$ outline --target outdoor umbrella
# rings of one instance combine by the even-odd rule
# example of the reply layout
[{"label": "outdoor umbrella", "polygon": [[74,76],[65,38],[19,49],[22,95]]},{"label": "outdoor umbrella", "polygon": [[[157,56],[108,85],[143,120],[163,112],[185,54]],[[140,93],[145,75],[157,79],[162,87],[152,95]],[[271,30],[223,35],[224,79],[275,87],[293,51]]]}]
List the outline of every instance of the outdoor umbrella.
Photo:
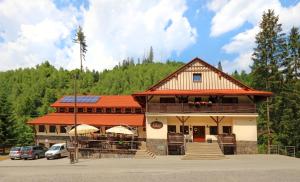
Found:
[{"label": "outdoor umbrella", "polygon": [[121,126],[117,126],[113,127],[109,129],[106,130],[107,133],[113,133],[122,134],[133,135],[134,133],[132,131],[125,127]]},{"label": "outdoor umbrella", "polygon": [[[95,132],[99,130],[99,129],[93,126],[88,125],[84,124],[82,124],[77,126],[76,125],[77,130],[77,134],[86,134]],[[69,134],[74,135],[75,133],[75,127],[69,131]]]}]

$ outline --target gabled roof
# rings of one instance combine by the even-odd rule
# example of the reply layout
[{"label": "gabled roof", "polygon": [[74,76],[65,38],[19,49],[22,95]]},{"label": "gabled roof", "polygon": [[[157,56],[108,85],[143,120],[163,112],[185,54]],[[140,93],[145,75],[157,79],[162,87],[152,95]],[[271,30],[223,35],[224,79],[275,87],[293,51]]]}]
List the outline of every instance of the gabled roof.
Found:
[{"label": "gabled roof", "polygon": [[[78,112],[77,116],[77,120],[78,124],[85,124],[97,126],[113,126],[120,125],[139,126],[143,126],[144,124],[144,114],[79,114]],[[39,117],[29,121],[28,124],[36,125],[41,124],[63,125],[74,125],[74,115],[69,113],[51,113],[44,116]]]},{"label": "gabled roof", "polygon": [[[133,96],[159,95],[201,95],[205,96],[214,95],[238,95],[261,96],[271,96],[273,92],[262,91],[256,90],[246,85],[229,75],[218,69],[206,62],[201,59],[197,58],[194,58],[193,60],[184,65],[174,72],[169,75],[165,78],[160,81],[156,84],[151,87],[147,90],[143,92],[134,93]],[[226,79],[232,83],[238,86],[238,87],[231,89],[224,88],[223,90],[222,88],[216,89],[193,89],[189,90],[175,89],[157,89],[159,88],[170,80],[177,76],[193,65],[197,62],[204,66],[210,70],[216,73],[221,77],[225,78]]]},{"label": "gabled roof", "polygon": [[204,65],[213,71],[221,75],[221,76],[226,78],[236,84],[245,89],[251,90],[255,90],[250,87],[242,83],[236,79],[229,75],[218,69],[206,62],[201,59],[196,57],[197,58],[195,58],[186,64],[181,67],[177,70],[169,75],[165,78],[160,81],[156,84],[150,87],[147,91],[152,91],[154,90],[161,85],[170,79],[178,74],[183,71],[191,65],[195,63],[195,62],[199,62],[203,65]]},{"label": "gabled roof", "polygon": [[271,92],[254,90],[236,89],[215,89],[213,90],[159,90],[140,92],[133,94],[135,96],[157,95],[167,96],[176,95],[195,96],[207,96],[214,95],[225,96],[223,95],[240,96],[246,95],[253,96],[271,96],[272,94]]},{"label": "gabled roof", "polygon": [[[132,107],[139,108],[141,107],[139,103],[136,101],[134,99],[131,95],[113,95],[107,96],[109,95],[102,95],[104,96],[100,96],[100,98],[97,102],[93,103],[77,103],[77,107],[124,107]],[[50,106],[55,107],[74,107],[74,102],[64,103],[60,101],[65,97],[63,97],[59,99],[58,100]]]}]

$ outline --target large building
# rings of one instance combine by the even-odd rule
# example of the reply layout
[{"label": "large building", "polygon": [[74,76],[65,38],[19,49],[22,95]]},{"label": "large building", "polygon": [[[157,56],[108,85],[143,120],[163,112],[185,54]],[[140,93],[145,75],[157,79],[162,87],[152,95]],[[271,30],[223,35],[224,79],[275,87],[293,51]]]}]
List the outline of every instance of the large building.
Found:
[{"label": "large building", "polygon": [[[257,153],[257,116],[256,103],[265,100],[265,98],[271,96],[272,92],[259,91],[249,87],[209,64],[198,58],[196,58],[191,61],[144,92],[135,93],[130,96],[83,96],[78,101],[77,107],[79,124],[83,123],[96,126],[100,128],[100,132],[105,132],[106,128],[117,125],[131,126],[136,128],[136,134],[141,140],[145,140],[147,148],[154,153],[160,155],[164,155],[168,154],[168,136],[175,133],[183,133],[187,142],[198,142],[217,141],[219,135],[226,133],[235,135],[236,154]],[[68,135],[65,128],[74,124],[74,103],[71,96],[65,96],[51,105],[56,108],[56,112],[28,121],[36,128],[36,137],[37,143],[44,143],[47,145],[68,139]]]}]

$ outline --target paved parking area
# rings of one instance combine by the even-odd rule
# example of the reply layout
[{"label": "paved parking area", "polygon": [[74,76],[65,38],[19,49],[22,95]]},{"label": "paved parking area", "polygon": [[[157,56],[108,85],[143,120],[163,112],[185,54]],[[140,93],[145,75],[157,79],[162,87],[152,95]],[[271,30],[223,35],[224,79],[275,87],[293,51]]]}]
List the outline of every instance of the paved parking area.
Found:
[{"label": "paved parking area", "polygon": [[300,159],[283,156],[273,155],[238,155],[236,156],[228,156],[228,159],[222,160],[192,160],[194,161],[181,160],[179,156],[165,156],[154,159],[93,159],[80,160],[79,163],[71,165],[67,158],[56,160],[49,160],[44,159],[34,160],[13,160],[15,161],[8,160],[0,161],[0,181],[6,182],[29,181],[51,181],[55,182],[64,181],[70,181],[75,182],[80,181],[129,182],[137,181],[138,182],[148,181],[155,182],[165,182],[169,181],[176,182],[198,182],[203,181],[208,182],[212,181],[216,182],[221,181],[242,181],[244,182],[253,181],[257,182],[262,181],[269,181],[276,182],[291,181],[300,182]]}]

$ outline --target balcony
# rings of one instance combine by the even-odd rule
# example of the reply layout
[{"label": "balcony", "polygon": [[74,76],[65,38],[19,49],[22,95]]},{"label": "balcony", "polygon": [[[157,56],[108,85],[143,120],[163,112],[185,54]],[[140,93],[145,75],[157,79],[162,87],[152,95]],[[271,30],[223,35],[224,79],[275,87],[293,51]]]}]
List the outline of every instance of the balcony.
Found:
[{"label": "balcony", "polygon": [[207,104],[209,103],[201,104],[177,103],[148,103],[147,112],[158,113],[256,113],[256,106],[255,104],[247,103],[213,103]]}]

